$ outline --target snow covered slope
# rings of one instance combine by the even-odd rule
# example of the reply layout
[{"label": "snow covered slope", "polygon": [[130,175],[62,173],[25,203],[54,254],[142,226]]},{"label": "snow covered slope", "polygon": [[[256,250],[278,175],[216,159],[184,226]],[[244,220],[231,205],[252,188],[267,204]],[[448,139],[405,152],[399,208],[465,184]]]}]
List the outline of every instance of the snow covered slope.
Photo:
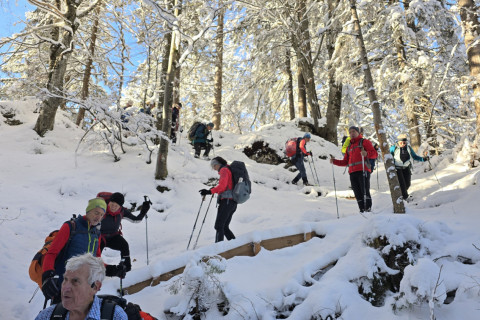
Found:
[{"label": "snow covered slope", "polygon": [[[341,156],[339,148],[314,135],[308,146],[314,155],[320,186],[306,188],[289,184],[295,175],[280,165],[257,164],[241,152],[256,140],[264,140],[280,154],[286,140],[303,134],[291,123],[280,123],[264,127],[260,131],[240,136],[225,132],[214,132],[215,145],[214,154],[229,161],[238,160],[245,162],[254,185],[251,199],[238,207],[230,226],[238,239],[214,244],[215,199],[211,204],[196,251],[185,251],[201,201],[198,191],[212,178],[218,177],[207,161],[195,159],[185,137],[169,151],[169,178],[164,181],[154,181],[154,164],[145,164],[145,151],[140,147],[127,147],[119,162],[114,162],[107,149],[90,136],[77,147],[83,133],[60,110],[57,116],[55,130],[40,139],[33,130],[36,118],[34,100],[0,103],[1,115],[11,109],[23,124],[11,126],[4,123],[5,118],[0,115],[0,258],[0,306],[3,319],[33,319],[43,305],[43,296],[39,293],[28,303],[36,287],[28,276],[29,263],[49,232],[57,228],[74,213],[83,213],[88,201],[100,191],[117,191],[125,193],[127,202],[140,204],[146,194],[154,202],[148,218],[149,265],[147,266],[146,223],[123,223],[123,232],[130,245],[134,268],[122,283],[127,286],[185,265],[185,273],[155,287],[149,287],[127,298],[160,319],[179,319],[192,307],[192,296],[200,293],[205,307],[204,319],[324,319],[328,316],[340,319],[429,319],[432,312],[438,319],[480,319],[480,250],[480,217],[476,202],[479,195],[480,170],[467,168],[468,142],[447,154],[432,159],[433,170],[426,164],[415,164],[411,191],[415,200],[407,205],[407,214],[394,216],[383,166],[371,176],[374,215],[360,216],[343,167],[332,167],[328,161],[318,157]],[[256,257],[236,257],[228,260],[212,259],[207,263],[200,262],[202,257],[221,252],[253,241],[311,231],[323,236],[292,247],[271,251],[263,249]],[[100,293],[115,293],[119,286],[119,279],[107,279]],[[103,255],[107,263],[119,262],[119,253],[106,248]],[[448,292],[456,296],[450,304],[443,304]],[[170,190],[161,193],[156,190],[158,184]],[[202,219],[208,203],[203,203],[201,215]],[[399,280],[398,269],[403,269],[403,280]],[[312,172],[307,164],[307,173],[312,181]],[[218,308],[217,303],[226,301],[225,307]],[[336,180],[336,194],[333,185],[333,172]],[[335,193],[338,200],[338,220]]]}]

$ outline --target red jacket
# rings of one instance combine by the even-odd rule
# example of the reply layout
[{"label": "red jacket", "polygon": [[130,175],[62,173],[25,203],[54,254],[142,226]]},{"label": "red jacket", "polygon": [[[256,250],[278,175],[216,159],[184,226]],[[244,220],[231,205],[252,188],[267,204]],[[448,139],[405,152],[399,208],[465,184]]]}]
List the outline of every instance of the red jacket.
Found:
[{"label": "red jacket", "polygon": [[[349,166],[349,174],[357,171],[366,171],[371,172],[371,170],[367,167],[368,159],[376,159],[378,155],[371,142],[367,139],[363,139],[363,135],[360,135],[355,138],[350,140],[350,144],[348,147],[343,159],[341,160],[334,159],[333,164],[340,166]],[[362,167],[362,161],[361,150],[362,150],[359,146],[361,138],[363,141],[363,148],[367,151],[367,155],[364,159],[364,170]]]},{"label": "red jacket", "polygon": [[228,190],[232,190],[233,188],[233,181],[231,172],[228,168],[224,166],[224,167],[220,168],[219,173],[220,177],[218,185],[211,189],[212,194],[216,193],[220,194]]}]

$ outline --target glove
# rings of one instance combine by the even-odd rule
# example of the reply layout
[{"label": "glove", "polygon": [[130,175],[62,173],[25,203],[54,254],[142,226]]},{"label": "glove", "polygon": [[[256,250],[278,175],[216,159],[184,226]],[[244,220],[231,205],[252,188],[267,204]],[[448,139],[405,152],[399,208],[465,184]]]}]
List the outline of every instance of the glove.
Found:
[{"label": "glove", "polygon": [[118,277],[122,279],[125,278],[126,274],[126,267],[123,262],[120,262],[120,264],[116,266],[117,265],[107,265],[106,268],[106,276],[111,277]]},{"label": "glove", "polygon": [[144,201],[142,205],[142,208],[140,212],[142,214],[146,214],[150,208],[150,202],[148,201]]},{"label": "glove", "polygon": [[212,194],[211,190],[207,189],[201,189],[200,191],[199,189],[199,193],[203,196]]},{"label": "glove", "polygon": [[47,299],[52,299],[60,294],[60,290],[58,282],[58,277],[53,270],[48,270],[50,271],[45,271],[42,275],[42,291],[44,295]]},{"label": "glove", "polygon": [[313,153],[312,152],[308,152],[307,155],[308,156],[313,156]]},{"label": "glove", "polygon": [[139,305],[129,302],[125,308],[124,310],[129,320],[142,320],[142,318],[140,314],[141,309],[140,309]]},{"label": "glove", "polygon": [[213,139],[207,139],[207,142],[212,143],[213,143]]},{"label": "glove", "polygon": [[423,159],[424,162],[429,160],[429,156],[425,156]]}]

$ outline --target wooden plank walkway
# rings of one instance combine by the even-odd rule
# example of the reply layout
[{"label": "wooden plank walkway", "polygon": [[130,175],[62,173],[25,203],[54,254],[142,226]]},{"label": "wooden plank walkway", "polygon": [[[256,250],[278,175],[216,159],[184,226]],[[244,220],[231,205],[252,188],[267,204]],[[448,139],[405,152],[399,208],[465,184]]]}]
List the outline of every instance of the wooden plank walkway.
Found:
[{"label": "wooden plank walkway", "polygon": [[[255,256],[260,252],[261,248],[264,248],[271,251],[296,245],[310,240],[315,237],[323,238],[325,235],[318,235],[313,231],[311,232],[298,234],[263,240],[259,242],[251,242],[224,252],[217,254],[225,259],[229,259],[236,256]],[[183,273],[185,266],[164,273],[157,277],[151,278],[124,288],[124,294],[134,294],[149,286],[155,286],[174,277]]]}]

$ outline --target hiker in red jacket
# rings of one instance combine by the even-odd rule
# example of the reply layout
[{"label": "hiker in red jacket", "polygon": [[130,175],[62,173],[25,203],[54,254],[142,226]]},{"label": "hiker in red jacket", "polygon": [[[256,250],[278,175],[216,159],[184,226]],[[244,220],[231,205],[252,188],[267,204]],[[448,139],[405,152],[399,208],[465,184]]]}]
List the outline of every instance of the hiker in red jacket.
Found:
[{"label": "hiker in red jacket", "polygon": [[[74,220],[65,222],[60,229],[47,253],[45,255],[43,263],[42,286],[42,291],[47,299],[52,299],[52,304],[60,302],[60,288],[65,270],[65,263],[71,257],[89,252],[100,258],[101,252],[99,242],[100,232],[97,227],[100,223],[105,213],[106,207],[105,201],[101,198],[96,198],[90,200],[86,209],[86,215],[80,216]],[[121,277],[125,275],[123,271],[119,266],[111,265],[106,265],[108,277],[117,276]]]},{"label": "hiker in red jacket", "polygon": [[210,163],[212,169],[218,171],[220,177],[218,185],[210,189],[203,189],[199,191],[202,196],[218,193],[218,209],[215,224],[216,235],[215,242],[223,241],[225,236],[229,240],[236,239],[233,233],[229,228],[232,217],[237,208],[237,204],[233,199],[233,182],[231,170],[227,166],[227,161],[221,157],[214,157]]},{"label": "hiker in red jacket", "polygon": [[369,159],[376,159],[378,155],[372,144],[368,139],[364,139],[360,132],[359,128],[355,126],[349,127],[350,143],[342,160],[337,160],[332,156],[330,162],[338,166],[348,166],[351,184],[353,190],[360,210],[360,212],[371,211],[372,201],[369,189],[370,189],[370,176],[371,172]]}]

